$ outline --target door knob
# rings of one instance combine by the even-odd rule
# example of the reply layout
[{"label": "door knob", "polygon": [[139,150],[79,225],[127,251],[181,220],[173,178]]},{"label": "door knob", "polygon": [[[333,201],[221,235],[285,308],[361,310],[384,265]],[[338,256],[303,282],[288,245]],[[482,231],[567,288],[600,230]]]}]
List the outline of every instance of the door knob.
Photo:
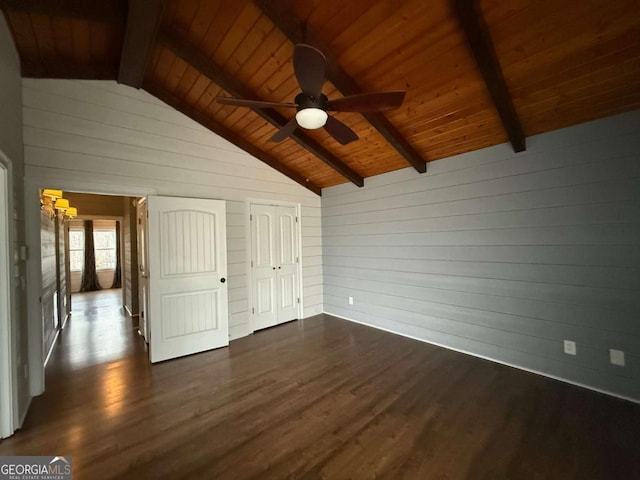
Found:
[{"label": "door knob", "polygon": [[274,270],[277,268],[275,267],[271,268]]},{"label": "door knob", "polygon": [[221,284],[222,283],[225,283],[226,281],[226,280],[224,277],[220,279]]},{"label": "door knob", "polygon": [[278,266],[278,269],[281,269],[281,266]]}]

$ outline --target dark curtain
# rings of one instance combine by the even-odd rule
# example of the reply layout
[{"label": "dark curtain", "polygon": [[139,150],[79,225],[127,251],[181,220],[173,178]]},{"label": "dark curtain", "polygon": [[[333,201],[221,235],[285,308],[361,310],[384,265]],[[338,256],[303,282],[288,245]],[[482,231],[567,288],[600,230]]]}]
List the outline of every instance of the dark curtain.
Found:
[{"label": "dark curtain", "polygon": [[121,262],[120,258],[121,254],[120,249],[120,222],[116,220],[116,227],[115,231],[116,239],[116,267],[114,272],[114,276],[111,288],[121,288]]},{"label": "dark curtain", "polygon": [[82,279],[80,291],[83,292],[101,290],[96,271],[95,254],[93,231],[93,221],[89,220],[84,220],[84,266],[82,275]]}]

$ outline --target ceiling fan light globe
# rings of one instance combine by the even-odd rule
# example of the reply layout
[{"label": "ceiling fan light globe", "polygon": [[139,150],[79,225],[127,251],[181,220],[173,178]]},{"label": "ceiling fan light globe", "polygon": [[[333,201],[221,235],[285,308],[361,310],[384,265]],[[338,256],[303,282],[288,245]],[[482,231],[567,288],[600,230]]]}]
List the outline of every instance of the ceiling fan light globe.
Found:
[{"label": "ceiling fan light globe", "polygon": [[323,110],[318,108],[307,108],[299,110],[296,114],[296,120],[299,126],[306,129],[316,129],[324,126],[326,122],[328,117],[327,113]]}]

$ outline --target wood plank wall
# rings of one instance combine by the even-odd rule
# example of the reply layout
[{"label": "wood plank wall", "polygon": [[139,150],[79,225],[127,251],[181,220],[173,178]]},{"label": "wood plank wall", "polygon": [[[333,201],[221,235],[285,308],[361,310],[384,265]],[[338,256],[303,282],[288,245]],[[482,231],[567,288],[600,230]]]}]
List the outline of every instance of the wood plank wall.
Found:
[{"label": "wood plank wall", "polygon": [[57,307],[54,299],[54,295],[56,291],[57,281],[56,274],[57,270],[56,251],[56,240],[55,223],[46,212],[42,211],[40,216],[41,260],[42,282],[41,303],[43,323],[45,359],[48,354],[54,342],[56,333],[55,314]]},{"label": "wood plank wall", "polygon": [[59,219],[55,219],[55,230],[56,242],[55,246],[56,250],[56,289],[58,293],[57,299],[58,303],[56,307],[58,311],[58,318],[61,325],[63,324],[66,319],[67,311],[67,284],[66,265],[65,228],[63,223]]},{"label": "wood plank wall", "polygon": [[[24,174],[22,120],[22,101],[20,61],[7,25],[4,16],[0,15],[0,84],[0,149],[6,158],[11,175],[12,207],[10,229],[12,247],[15,252],[26,243],[24,197]],[[24,417],[30,400],[28,372],[27,368],[29,345],[29,337],[27,329],[26,270],[26,262],[15,255],[16,260],[12,266],[12,306],[14,322],[13,326],[17,339],[17,348],[20,353],[17,357],[16,372],[22,372],[17,376],[18,412],[19,420]]]},{"label": "wood plank wall", "polygon": [[86,186],[87,191],[127,191],[142,196],[151,190],[157,194],[222,199],[227,201],[227,231],[230,329],[231,339],[250,333],[250,301],[248,297],[247,255],[248,241],[246,236],[249,217],[246,205],[248,199],[274,200],[301,203],[302,247],[304,317],[322,312],[322,282],[320,198],[146,93],[108,81],[86,81],[23,79],[24,129],[26,176],[32,181],[60,185],[68,184],[70,178]]},{"label": "wood plank wall", "polygon": [[137,200],[133,197],[123,197],[123,204],[124,218],[122,227],[123,235],[123,272],[126,272],[123,285],[125,306],[131,315],[136,315],[139,313],[138,298],[138,266],[137,243],[137,225],[136,208],[133,203]]},{"label": "wood plank wall", "polygon": [[[424,177],[409,169],[369,178],[363,190],[345,184],[324,190],[322,201],[325,311],[396,332],[640,400],[640,187],[640,111],[528,138],[528,151],[515,155],[506,144],[432,163]],[[625,350],[627,367],[613,366],[609,361],[609,349]],[[564,339],[577,341],[577,356],[563,354]],[[354,305],[348,305],[348,296],[354,297]]]}]

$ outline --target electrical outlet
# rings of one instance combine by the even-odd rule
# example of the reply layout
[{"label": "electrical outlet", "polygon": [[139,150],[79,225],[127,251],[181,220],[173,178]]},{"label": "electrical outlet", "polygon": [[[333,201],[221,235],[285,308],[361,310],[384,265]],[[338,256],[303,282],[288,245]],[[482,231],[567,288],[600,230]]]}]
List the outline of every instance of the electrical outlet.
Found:
[{"label": "electrical outlet", "polygon": [[348,299],[348,303],[349,305],[353,305],[354,304],[354,300],[352,296],[349,296]]},{"label": "electrical outlet", "polygon": [[609,351],[610,355],[610,362],[611,364],[624,367],[625,365],[625,355],[624,351],[614,349],[610,349]]},{"label": "electrical outlet", "polygon": [[576,343],[573,341],[568,340],[564,340],[564,353],[567,354],[572,355],[576,355]]}]

